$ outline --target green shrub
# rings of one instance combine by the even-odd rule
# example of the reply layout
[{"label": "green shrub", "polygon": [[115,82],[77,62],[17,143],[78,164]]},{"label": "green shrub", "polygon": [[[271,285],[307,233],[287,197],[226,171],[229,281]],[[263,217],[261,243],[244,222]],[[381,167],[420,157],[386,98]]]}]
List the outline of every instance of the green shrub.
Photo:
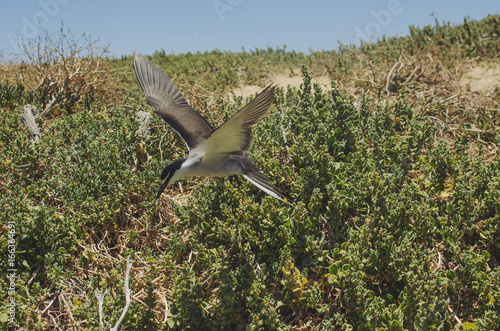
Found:
[{"label": "green shrub", "polygon": [[[464,130],[454,138],[440,139],[435,121],[440,109],[460,110],[463,105],[442,104],[427,114],[429,103],[413,103],[410,84],[389,94],[388,99],[376,98],[370,91],[358,96],[335,82],[326,90],[314,83],[306,66],[302,67],[303,82],[300,88],[278,89],[275,108],[256,126],[250,154],[266,175],[296,201],[293,207],[276,200],[240,177],[182,180],[183,194],[175,184],[155,202],[162,167],[187,153],[183,142],[155,116],[151,118],[151,136],[140,139],[134,135],[137,129],[136,112],[146,107],[135,80],[123,85],[124,101],[110,108],[95,100],[88,106],[62,107],[54,119],[38,118],[43,135],[35,144],[20,123],[19,108],[34,97],[22,87],[5,83],[0,86],[0,209],[4,236],[0,236],[0,253],[8,257],[8,223],[16,224],[16,323],[9,325],[5,315],[9,294],[8,259],[0,260],[0,328],[53,329],[55,320],[60,328],[98,329],[99,315],[94,290],[110,290],[104,304],[105,326],[117,320],[125,302],[123,280],[125,256],[131,256],[133,300],[122,327],[129,329],[165,329],[290,330],[299,328],[360,330],[499,329],[500,293],[500,177],[499,154],[486,154],[482,147],[500,143],[500,135],[488,110],[478,110],[469,119],[483,124],[483,143],[477,137],[477,131]],[[445,37],[432,51],[441,51],[453,61],[454,40],[471,41],[459,56],[488,55],[489,44],[478,31],[495,34],[496,15],[481,22],[466,22],[468,26],[423,28],[404,39],[393,38],[338,52],[315,53],[309,57],[279,49],[256,50],[239,54],[216,51],[203,54],[167,55],[161,51],[152,56],[154,61],[179,73],[181,81],[197,80],[193,67],[204,77],[214,75],[213,90],[224,91],[236,81],[262,82],[251,62],[273,66],[295,66],[302,62],[329,61],[344,66],[331,71],[335,76],[359,69],[353,63],[358,51],[389,67],[399,46],[422,50],[426,36]],[[216,124],[232,115],[244,103],[242,97],[230,102],[199,87],[191,97],[203,111],[218,109],[207,116]],[[244,77],[236,78],[234,68],[249,65]],[[110,67],[131,62],[128,57],[110,62]]]}]

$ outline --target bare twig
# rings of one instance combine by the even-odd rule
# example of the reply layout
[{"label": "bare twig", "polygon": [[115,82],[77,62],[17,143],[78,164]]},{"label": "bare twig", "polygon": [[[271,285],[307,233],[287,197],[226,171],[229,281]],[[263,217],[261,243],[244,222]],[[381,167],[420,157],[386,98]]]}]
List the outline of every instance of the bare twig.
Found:
[{"label": "bare twig", "polygon": [[448,307],[448,311],[452,314],[454,318],[457,322],[458,323],[460,324],[458,325],[463,325],[463,323],[461,321],[454,312],[452,308],[449,305]]},{"label": "bare twig", "polygon": [[392,80],[395,75],[395,73],[393,76],[393,72],[396,71],[396,72],[400,70],[403,66],[403,57],[404,53],[402,51],[398,59],[398,60],[391,69],[387,77],[386,84],[386,89],[387,93],[390,93],[390,88],[392,84]]},{"label": "bare twig", "polygon": [[165,324],[166,323],[168,318],[168,314],[169,308],[167,298],[165,295],[163,298],[164,299],[165,307],[165,315],[163,323]]},{"label": "bare twig", "polygon": [[53,315],[49,315],[51,318],[54,324],[54,325],[57,329],[58,330],[62,330],[60,331],[64,330],[60,327],[59,326],[57,323],[57,322],[54,316]]},{"label": "bare twig", "polygon": [[110,81],[112,70],[106,67],[101,61],[108,52],[108,46],[102,47],[98,39],[94,39],[84,34],[79,38],[75,39],[69,31],[65,31],[62,24],[58,37],[42,30],[42,34],[35,39],[20,39],[19,42],[22,53],[25,59],[21,65],[17,78],[33,92],[40,92],[41,101],[45,106],[42,116],[51,111],[57,102],[65,102],[71,106],[77,100]]},{"label": "bare twig", "polygon": [[413,79],[416,80],[425,73],[427,69],[431,66],[434,61],[432,57],[428,54],[427,53],[427,57],[431,60],[430,61],[426,67]]},{"label": "bare twig", "polygon": [[102,289],[99,293],[96,288],[94,293],[98,301],[99,317],[99,321],[100,329],[102,330],[104,326],[103,323],[102,319],[103,317],[103,303],[104,299],[107,294],[107,288],[103,293]]},{"label": "bare twig", "polygon": [[73,323],[74,327],[75,326],[77,325],[74,319],[67,301],[66,300],[64,296],[65,295],[61,293],[59,296],[59,298],[63,299],[61,301],[65,304],[66,308],[67,311],[70,319]]},{"label": "bare twig", "polygon": [[130,261],[130,256],[128,256],[127,259],[126,273],[125,280],[125,289],[126,303],[123,311],[119,319],[113,328],[111,328],[111,331],[117,331],[124,318],[125,317],[130,305],[131,301],[131,291],[129,287],[130,273],[130,269],[131,271],[132,264]]},{"label": "bare twig", "polygon": [[[386,83],[386,89],[387,93],[390,93],[390,89],[393,72],[399,70],[402,65],[402,63],[403,62],[400,61],[396,62],[390,71],[387,78]],[[400,68],[397,68],[398,67]]]},{"label": "bare twig", "polygon": [[437,251],[438,255],[438,263],[436,267],[435,268],[432,273],[434,273],[440,268],[441,264],[441,255],[439,251]]},{"label": "bare twig", "polygon": [[55,95],[54,96],[50,103],[49,103],[41,114],[41,116],[45,115],[47,113],[51,110],[61,94],[64,92],[69,82],[72,77],[67,77],[64,84],[61,88],[59,92]]},{"label": "bare twig", "polygon": [[370,60],[368,63],[371,73],[368,78],[369,78],[369,82],[371,83],[371,87],[375,87],[376,85],[375,78],[376,76],[375,71],[372,65],[373,61],[374,60]]},{"label": "bare twig", "polygon": [[411,80],[413,76],[416,72],[419,68],[420,70],[420,64],[417,64],[411,73],[405,81],[405,84],[411,81]]},{"label": "bare twig", "polygon": [[45,314],[55,301],[57,297],[56,295],[53,300],[51,300],[45,309],[41,312],[41,316],[43,316]]}]

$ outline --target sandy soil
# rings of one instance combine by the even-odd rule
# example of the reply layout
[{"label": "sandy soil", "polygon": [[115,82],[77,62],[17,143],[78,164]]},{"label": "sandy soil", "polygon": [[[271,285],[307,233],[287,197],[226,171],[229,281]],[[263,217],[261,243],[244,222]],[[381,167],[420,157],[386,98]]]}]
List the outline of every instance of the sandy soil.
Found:
[{"label": "sandy soil", "polygon": [[[500,88],[500,63],[496,62],[488,63],[482,62],[472,64],[468,70],[463,75],[459,84],[472,92],[476,92],[487,95],[493,93],[498,85]],[[287,87],[288,85],[299,88],[302,82],[302,78],[300,74],[300,67],[293,71],[297,74],[283,73],[274,74],[269,81],[276,83],[282,87]],[[242,96],[245,98],[259,92],[264,88],[257,85],[246,85],[241,87],[234,89],[234,93],[238,96]],[[313,77],[313,82],[319,83],[323,88],[330,88],[330,78],[325,75],[323,76]]]},{"label": "sandy soil", "polygon": [[462,77],[459,83],[467,88],[472,92],[477,92],[487,94],[493,93],[497,87],[500,87],[500,62],[490,63],[480,62],[472,65],[466,73]]},{"label": "sandy soil", "polygon": [[[300,73],[301,71],[299,67],[298,69],[294,70],[297,74],[293,75],[289,73],[278,73],[272,76],[269,83],[273,82],[277,84],[281,87],[286,87],[289,85],[300,89],[300,85],[302,82],[302,77]],[[242,96],[245,98],[249,96],[258,92],[262,91],[263,87],[255,85],[246,85],[241,87],[234,89],[234,93],[238,96]],[[330,78],[326,76],[321,76],[319,77],[313,77],[313,82],[320,84],[321,88],[326,88],[330,87]]]}]

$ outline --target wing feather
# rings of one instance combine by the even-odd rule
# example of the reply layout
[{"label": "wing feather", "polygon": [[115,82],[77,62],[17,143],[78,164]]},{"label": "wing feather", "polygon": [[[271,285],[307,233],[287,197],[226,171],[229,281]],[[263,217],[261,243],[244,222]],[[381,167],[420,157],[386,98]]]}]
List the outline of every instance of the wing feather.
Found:
[{"label": "wing feather", "polygon": [[213,129],[203,116],[202,116],[189,105],[173,81],[159,68],[152,63],[145,57],[135,53],[134,56],[134,64],[135,72],[148,103],[158,115],[178,133],[190,150],[206,140],[212,133]]},{"label": "wing feather", "polygon": [[274,95],[276,90],[276,86],[269,85],[250,102],[237,112],[234,116],[229,119],[222,125],[213,132],[207,141],[207,157],[222,155],[220,154],[241,155],[250,147],[252,126],[257,123],[260,119],[269,109],[274,99]]}]

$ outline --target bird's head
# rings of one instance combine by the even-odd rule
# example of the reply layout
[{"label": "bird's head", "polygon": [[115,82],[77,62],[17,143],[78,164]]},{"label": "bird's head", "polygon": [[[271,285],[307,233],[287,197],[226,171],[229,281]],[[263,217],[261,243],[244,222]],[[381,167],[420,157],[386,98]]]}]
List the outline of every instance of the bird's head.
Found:
[{"label": "bird's head", "polygon": [[186,159],[180,159],[170,164],[166,167],[164,169],[162,172],[161,177],[162,183],[156,197],[156,199],[158,199],[163,191],[171,184],[181,178],[182,178],[177,172],[181,167],[185,160]]}]

